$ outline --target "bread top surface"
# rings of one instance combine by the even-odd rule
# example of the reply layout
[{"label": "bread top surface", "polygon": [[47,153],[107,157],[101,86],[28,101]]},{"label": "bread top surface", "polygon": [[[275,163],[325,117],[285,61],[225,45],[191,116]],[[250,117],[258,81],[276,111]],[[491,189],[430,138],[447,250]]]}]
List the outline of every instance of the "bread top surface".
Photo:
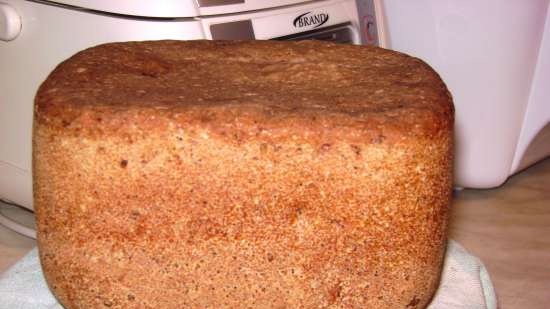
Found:
[{"label": "bread top surface", "polygon": [[447,89],[437,74],[421,60],[399,53],[379,48],[314,41],[288,42],[266,41],[142,41],[104,44],[82,51],[60,64],[40,87],[36,99],[35,112],[37,123],[69,130],[75,127],[81,134],[98,135],[92,128],[101,123],[102,131],[138,124],[145,130],[153,130],[166,124],[166,118],[176,125],[209,127],[214,131],[221,126],[230,129],[255,127],[276,135],[323,132],[337,138],[363,138],[394,140],[405,135],[424,136],[451,129],[453,120],[453,106]]}]

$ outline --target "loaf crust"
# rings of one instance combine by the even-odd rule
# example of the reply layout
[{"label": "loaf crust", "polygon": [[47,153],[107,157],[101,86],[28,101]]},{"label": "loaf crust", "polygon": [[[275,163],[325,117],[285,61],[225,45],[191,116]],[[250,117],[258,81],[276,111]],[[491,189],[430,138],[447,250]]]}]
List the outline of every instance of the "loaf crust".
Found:
[{"label": "loaf crust", "polygon": [[123,308],[312,308],[424,308],[437,288],[445,245],[448,210],[451,196],[453,106],[445,84],[430,67],[418,59],[384,49],[318,42],[281,42],[151,41],[104,44],[81,52],[59,65],[41,86],[36,97],[33,157],[35,204],[41,262],[49,286],[66,309]]}]

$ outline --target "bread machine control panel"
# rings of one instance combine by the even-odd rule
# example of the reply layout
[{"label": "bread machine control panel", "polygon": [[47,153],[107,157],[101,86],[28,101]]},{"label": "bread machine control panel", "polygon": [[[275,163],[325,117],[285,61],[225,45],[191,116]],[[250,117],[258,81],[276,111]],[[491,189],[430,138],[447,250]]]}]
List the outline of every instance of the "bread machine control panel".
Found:
[{"label": "bread machine control panel", "polygon": [[[315,1],[298,6],[286,7],[268,11],[250,12],[237,19],[233,16],[215,16],[201,18],[205,32],[210,39],[221,40],[255,40],[309,40],[313,39],[344,43],[378,45],[376,34],[376,25],[374,0],[363,1],[359,10],[359,3],[353,0],[334,0],[330,1]],[[367,26],[369,31],[360,30]]]}]

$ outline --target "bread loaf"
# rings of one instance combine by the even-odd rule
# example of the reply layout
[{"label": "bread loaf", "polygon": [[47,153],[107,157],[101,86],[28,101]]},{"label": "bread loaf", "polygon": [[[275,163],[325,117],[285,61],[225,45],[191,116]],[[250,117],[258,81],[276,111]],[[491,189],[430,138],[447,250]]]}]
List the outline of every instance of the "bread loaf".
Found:
[{"label": "bread loaf", "polygon": [[450,95],[438,75],[420,59],[378,48],[308,41],[292,42],[147,41],[106,44],[84,50],[59,65],[43,83],[36,96],[33,150],[35,202],[38,224],[38,242],[43,269],[50,288],[67,309],[132,308],[192,309],[207,308],[309,309],[332,308],[421,309],[427,305],[438,284],[444,250],[451,189],[453,108]]}]

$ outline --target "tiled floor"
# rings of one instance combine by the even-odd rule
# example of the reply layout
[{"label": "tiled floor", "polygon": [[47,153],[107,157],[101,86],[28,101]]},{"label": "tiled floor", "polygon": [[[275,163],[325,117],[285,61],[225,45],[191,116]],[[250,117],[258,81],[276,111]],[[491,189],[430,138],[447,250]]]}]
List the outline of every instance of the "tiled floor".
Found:
[{"label": "tiled floor", "polygon": [[[550,309],[550,158],[533,167],[513,177],[500,188],[489,190],[466,190],[457,192],[453,205],[450,235],[485,263],[494,282],[500,303],[499,309]],[[10,266],[35,245],[34,240],[19,235],[0,226],[0,272]],[[20,210],[4,206],[2,211],[17,215],[25,221],[29,221],[28,215]]]}]

